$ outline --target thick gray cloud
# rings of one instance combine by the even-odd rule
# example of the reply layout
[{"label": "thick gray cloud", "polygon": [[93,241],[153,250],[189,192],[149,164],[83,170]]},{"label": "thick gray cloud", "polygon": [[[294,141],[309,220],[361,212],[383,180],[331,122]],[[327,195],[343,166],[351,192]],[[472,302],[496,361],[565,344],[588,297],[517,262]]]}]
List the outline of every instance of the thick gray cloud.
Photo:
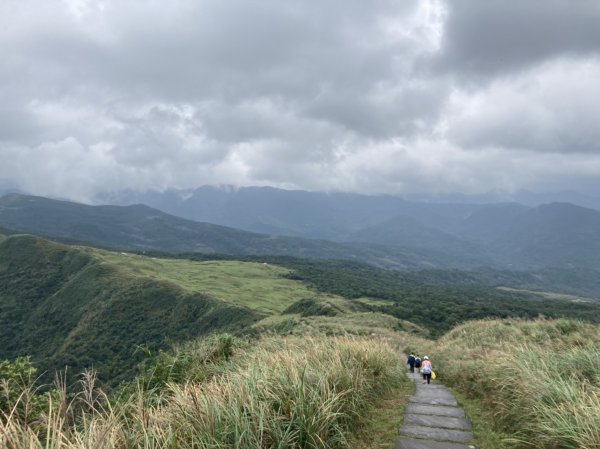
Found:
[{"label": "thick gray cloud", "polygon": [[435,61],[438,67],[463,75],[479,75],[485,80],[490,76],[503,74],[508,75],[513,71],[534,66],[541,62],[563,56],[586,57],[593,55],[600,55],[600,3],[595,0],[581,0],[574,2],[563,0],[531,0],[516,2],[501,0],[452,0],[449,4],[444,36],[441,47],[442,56]]},{"label": "thick gray cloud", "polygon": [[544,187],[567,188],[574,178],[590,185],[600,174],[599,104],[594,101],[600,95],[600,8],[594,0],[577,2],[532,0],[527,2],[412,0],[324,0],[316,3],[273,0],[138,1],[96,0],[5,0],[0,5],[0,185],[16,185],[33,193],[89,200],[102,190],[185,188],[203,184],[270,185],[294,188],[400,193],[414,191],[476,191]]}]

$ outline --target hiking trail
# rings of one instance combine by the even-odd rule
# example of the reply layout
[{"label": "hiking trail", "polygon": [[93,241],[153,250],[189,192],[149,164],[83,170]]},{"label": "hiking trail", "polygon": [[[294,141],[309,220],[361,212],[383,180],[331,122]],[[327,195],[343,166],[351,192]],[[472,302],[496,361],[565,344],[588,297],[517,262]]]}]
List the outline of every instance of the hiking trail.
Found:
[{"label": "hiking trail", "polygon": [[416,384],[416,392],[410,399],[405,412],[404,423],[400,430],[400,436],[396,442],[395,449],[474,449],[471,424],[466,417],[463,409],[457,406],[457,402],[453,394],[445,387],[438,383],[422,384],[422,374],[408,372],[407,374]]}]

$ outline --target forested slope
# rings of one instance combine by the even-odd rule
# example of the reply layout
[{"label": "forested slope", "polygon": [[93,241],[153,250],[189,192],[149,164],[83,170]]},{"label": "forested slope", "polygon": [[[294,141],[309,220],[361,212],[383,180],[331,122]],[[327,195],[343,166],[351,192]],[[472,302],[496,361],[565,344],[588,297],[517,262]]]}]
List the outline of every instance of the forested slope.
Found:
[{"label": "forested slope", "polygon": [[75,373],[91,365],[98,369],[101,379],[109,379],[112,384],[131,376],[136,359],[133,355],[137,345],[146,345],[151,348],[167,347],[169,341],[185,340],[214,331],[241,329],[260,319],[262,315],[247,308],[223,302],[199,293],[190,293],[171,283],[144,277],[130,276],[79,249],[54,243],[31,236],[17,235],[0,242],[0,360],[30,354],[43,371],[68,364]]}]

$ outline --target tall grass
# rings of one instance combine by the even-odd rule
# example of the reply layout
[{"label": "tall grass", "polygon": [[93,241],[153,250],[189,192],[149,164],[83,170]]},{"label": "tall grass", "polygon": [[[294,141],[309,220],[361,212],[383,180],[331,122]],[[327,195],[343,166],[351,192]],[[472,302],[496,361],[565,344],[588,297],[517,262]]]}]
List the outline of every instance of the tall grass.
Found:
[{"label": "tall grass", "polygon": [[569,320],[558,320],[529,322],[514,320],[491,320],[468,323],[449,332],[432,351],[440,373],[445,381],[472,398],[482,399],[496,430],[512,436],[506,443],[518,448],[600,448],[600,327]]},{"label": "tall grass", "polygon": [[56,394],[47,396],[46,408],[33,420],[24,422],[6,414],[0,421],[0,447],[10,449],[75,449],[92,448],[105,449],[128,448],[160,449],[173,448],[339,448],[347,446],[348,437],[356,427],[366,409],[389,388],[403,378],[396,351],[388,344],[366,339],[334,338],[312,339],[265,340],[247,352],[236,354],[225,372],[215,371],[200,381],[195,377],[181,378],[180,382],[168,381],[163,388],[148,389],[148,384],[140,381],[139,388],[122,390],[128,393],[117,400],[111,400],[95,388],[93,375],[88,374],[79,393],[69,398],[61,387]]}]

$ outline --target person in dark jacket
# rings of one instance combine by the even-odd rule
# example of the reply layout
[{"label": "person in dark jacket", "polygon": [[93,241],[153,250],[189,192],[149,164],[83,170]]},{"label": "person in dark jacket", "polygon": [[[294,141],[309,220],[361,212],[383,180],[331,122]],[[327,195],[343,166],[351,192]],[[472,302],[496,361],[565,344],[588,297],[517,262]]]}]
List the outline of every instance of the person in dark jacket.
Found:
[{"label": "person in dark jacket", "polygon": [[415,358],[414,354],[411,353],[408,357],[406,362],[409,366],[409,369],[411,373],[414,373],[415,365]]}]

